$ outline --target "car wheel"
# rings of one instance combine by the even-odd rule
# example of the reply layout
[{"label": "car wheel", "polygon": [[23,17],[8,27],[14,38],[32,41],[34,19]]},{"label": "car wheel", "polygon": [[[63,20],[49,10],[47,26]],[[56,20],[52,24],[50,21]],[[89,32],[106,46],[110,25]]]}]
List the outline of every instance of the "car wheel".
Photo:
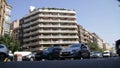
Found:
[{"label": "car wheel", "polygon": [[30,61],[34,61],[34,58],[30,58]]},{"label": "car wheel", "polygon": [[12,61],[9,57],[7,60],[7,62],[11,62]]},{"label": "car wheel", "polygon": [[90,58],[90,54],[88,53],[81,53],[82,58],[85,59],[89,59]]},{"label": "car wheel", "polygon": [[65,58],[60,58],[60,60],[65,60]]},{"label": "car wheel", "polygon": [[77,59],[81,59],[82,55],[81,57],[81,53],[79,53]]},{"label": "car wheel", "polygon": [[120,54],[117,55],[120,57]]},{"label": "car wheel", "polygon": [[49,54],[48,60],[53,60],[53,57],[50,55]]},{"label": "car wheel", "polygon": [[6,56],[5,54],[0,54],[0,61],[3,62],[5,60]]}]

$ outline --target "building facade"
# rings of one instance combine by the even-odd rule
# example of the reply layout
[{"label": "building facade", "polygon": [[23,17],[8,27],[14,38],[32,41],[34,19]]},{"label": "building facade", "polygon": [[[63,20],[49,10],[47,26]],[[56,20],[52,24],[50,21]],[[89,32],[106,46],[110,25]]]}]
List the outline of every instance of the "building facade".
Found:
[{"label": "building facade", "polygon": [[110,47],[109,43],[104,43],[103,49],[106,50],[108,50],[112,52],[112,48]]},{"label": "building facade", "polygon": [[19,40],[19,20],[16,20],[11,23],[10,24],[10,34],[13,38],[15,40]]},{"label": "building facade", "polygon": [[89,42],[93,42],[93,37],[91,33],[80,25],[78,25],[78,30],[79,42],[81,43],[88,44]]},{"label": "building facade", "polygon": [[93,38],[93,42],[97,44],[99,48],[103,49],[104,48],[104,44],[103,39],[100,38],[96,33],[92,33]]},{"label": "building facade", "polygon": [[11,6],[7,4],[6,0],[0,0],[0,35],[4,35],[6,32],[7,34],[11,31],[9,30],[10,28],[10,23],[11,11],[12,7]]},{"label": "building facade", "polygon": [[77,29],[76,18],[76,12],[73,10],[57,8],[39,8],[37,9],[31,9],[33,10],[29,12],[31,13],[26,14],[20,21],[20,25],[19,30],[20,28],[19,36],[20,34],[19,40],[20,38],[21,46],[22,44],[24,49],[25,48],[29,50],[34,50],[32,51],[42,49],[49,46],[55,45],[68,46],[69,44],[78,43],[79,43],[78,28]]}]

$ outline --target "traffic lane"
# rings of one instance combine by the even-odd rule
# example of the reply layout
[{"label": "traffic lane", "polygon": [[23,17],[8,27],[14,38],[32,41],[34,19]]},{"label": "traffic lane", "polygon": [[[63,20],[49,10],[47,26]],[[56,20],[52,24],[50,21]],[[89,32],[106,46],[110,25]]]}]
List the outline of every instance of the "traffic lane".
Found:
[{"label": "traffic lane", "polygon": [[120,58],[104,58],[100,59],[91,59],[77,60],[55,60],[51,61],[53,60],[49,61],[48,60],[46,61],[32,61],[34,62],[28,61],[14,62],[12,62],[0,63],[0,68],[120,68]]}]

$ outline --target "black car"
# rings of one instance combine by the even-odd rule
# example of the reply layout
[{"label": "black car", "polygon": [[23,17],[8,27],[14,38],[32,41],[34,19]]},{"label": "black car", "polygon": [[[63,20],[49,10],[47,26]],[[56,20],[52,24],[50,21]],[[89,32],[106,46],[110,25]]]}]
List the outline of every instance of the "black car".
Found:
[{"label": "black car", "polygon": [[35,59],[36,60],[40,60],[45,59],[50,60],[59,59],[60,57],[60,52],[62,49],[62,47],[58,46],[51,46],[53,47],[49,47],[37,53],[36,52]]},{"label": "black car", "polygon": [[62,50],[60,54],[61,59],[70,58],[74,58],[77,59],[75,58],[79,59],[84,58],[82,59],[89,58],[90,58],[90,51],[87,45],[81,43],[79,44],[73,44],[69,46],[69,47]]},{"label": "black car", "polygon": [[116,52],[120,57],[120,39],[116,41]]}]

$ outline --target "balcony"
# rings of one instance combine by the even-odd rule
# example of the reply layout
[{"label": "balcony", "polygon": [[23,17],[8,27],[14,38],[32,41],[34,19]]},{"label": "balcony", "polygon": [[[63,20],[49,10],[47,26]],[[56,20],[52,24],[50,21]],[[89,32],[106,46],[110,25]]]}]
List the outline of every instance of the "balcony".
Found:
[{"label": "balcony", "polygon": [[24,42],[28,41],[35,40],[40,38],[40,36],[34,36],[36,37],[31,37],[23,40]]},{"label": "balcony", "polygon": [[64,28],[62,27],[67,28],[77,28],[77,26],[75,25],[61,25],[58,27]]},{"label": "balcony", "polygon": [[38,39],[51,39],[52,37],[52,39],[56,38],[56,39],[60,38],[64,39],[62,38],[67,39],[65,38],[69,39],[67,38],[75,39],[73,38],[78,38],[78,36],[61,36],[57,35],[59,36],[56,36],[52,35],[54,36],[50,35],[48,36],[42,35],[38,36],[32,37],[22,40],[25,42]]},{"label": "balcony", "polygon": [[54,25],[50,24],[46,25],[41,24],[41,25],[38,26],[41,27],[55,27],[59,28],[57,27],[64,28],[77,28],[77,26],[75,25],[60,25],[58,24]]},{"label": "balcony", "polygon": [[70,20],[53,20],[51,19],[47,20],[43,19],[39,19],[40,22],[62,22],[60,23],[65,22],[72,23],[76,23],[78,21]]},{"label": "balcony", "polygon": [[23,47],[32,46],[39,45],[39,42],[30,42],[32,43],[24,44]]},{"label": "balcony", "polygon": [[55,15],[49,14],[39,14],[40,17],[48,17],[61,18],[76,18],[76,16],[63,15],[58,15],[60,14]]},{"label": "balcony", "polygon": [[34,29],[41,27],[39,26],[41,25],[37,25],[29,28],[24,29],[24,32],[33,30]]},{"label": "balcony", "polygon": [[39,30],[39,33],[77,33],[77,30]]},{"label": "balcony", "polygon": [[24,47],[29,46],[33,46],[42,44],[46,45],[44,44],[68,44],[79,43],[79,41],[38,41],[36,42],[31,43],[27,44],[24,44]]},{"label": "balcony", "polygon": [[39,15],[34,15],[36,16],[30,16],[30,18],[24,20],[24,22],[27,22],[33,19],[40,17]]},{"label": "balcony", "polygon": [[28,36],[40,33],[78,33],[78,31],[76,30],[36,30],[36,31],[28,33],[26,33],[25,32],[24,37],[27,36]]},{"label": "balcony", "polygon": [[38,10],[41,12],[51,12],[55,13],[53,12],[60,13],[75,13],[73,14],[77,13],[75,11],[63,10],[56,10],[52,9],[54,10],[50,9],[52,10],[46,9],[43,10],[43,9]]},{"label": "balcony", "polygon": [[46,36],[42,35],[44,36],[38,36],[41,38],[48,38],[46,39],[53,38],[78,38],[78,36],[58,36],[60,35],[56,36],[52,35],[54,36],[49,35],[51,36]]},{"label": "balcony", "polygon": [[78,21],[70,20],[57,20],[47,19],[49,20],[45,19],[47,20],[43,19],[41,19],[28,23],[24,24],[23,27],[32,26],[34,24],[36,24],[40,22],[54,22],[67,23],[76,23]]},{"label": "balcony", "polygon": [[39,33],[38,29],[37,31],[32,32],[28,33],[26,33],[22,36],[25,36],[23,37],[33,35],[37,33]]},{"label": "balcony", "polygon": [[37,21],[30,22],[23,25],[23,27],[31,26],[31,25],[39,23],[39,20],[35,20]]}]

